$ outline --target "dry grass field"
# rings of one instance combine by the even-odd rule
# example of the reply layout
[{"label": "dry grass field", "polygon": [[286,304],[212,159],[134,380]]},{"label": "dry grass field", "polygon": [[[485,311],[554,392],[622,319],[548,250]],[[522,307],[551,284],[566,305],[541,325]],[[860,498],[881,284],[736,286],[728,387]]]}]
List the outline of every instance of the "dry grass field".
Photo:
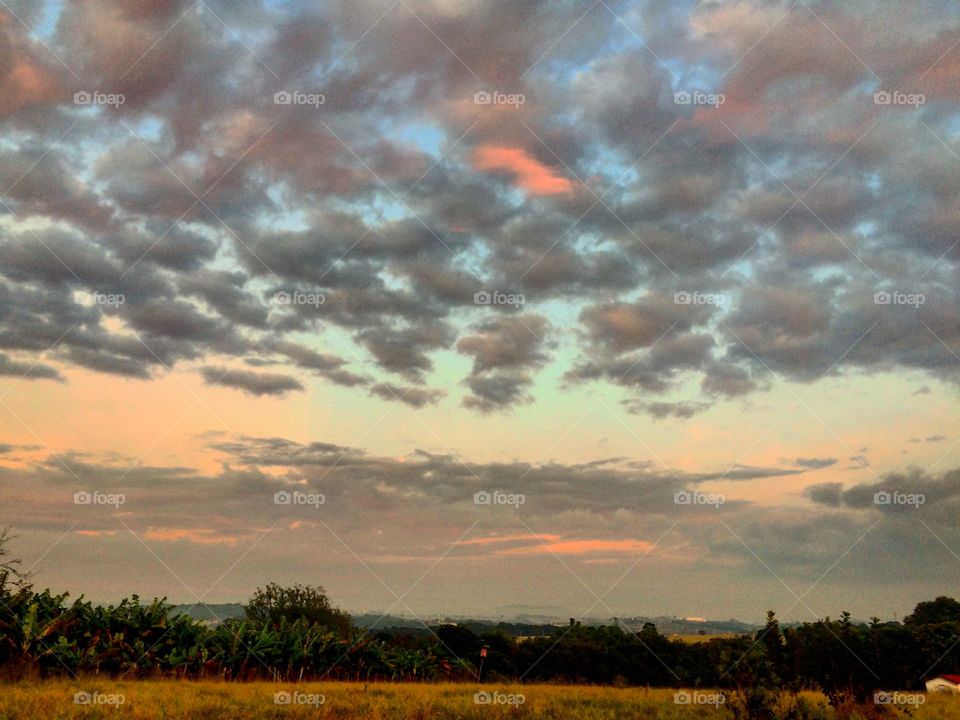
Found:
[{"label": "dry grass field", "polygon": [[[294,686],[269,683],[234,684],[208,681],[135,681],[115,683],[94,680],[9,683],[0,686],[0,720],[69,720],[85,718],[131,718],[137,720],[262,720],[270,718],[325,718],[379,720],[437,720],[503,718],[522,718],[560,720],[621,720],[631,718],[674,720],[705,720],[730,717],[725,707],[703,703],[710,695],[702,691],[698,703],[677,704],[672,689],[657,689],[538,685],[473,686],[464,684],[306,683]],[[916,720],[960,720],[960,698],[928,695],[921,706],[890,713],[891,718],[902,715]],[[826,706],[823,697],[810,693],[808,700]],[[476,702],[476,692],[487,693],[479,698],[488,702]],[[823,717],[832,718],[832,713],[826,708]]]}]

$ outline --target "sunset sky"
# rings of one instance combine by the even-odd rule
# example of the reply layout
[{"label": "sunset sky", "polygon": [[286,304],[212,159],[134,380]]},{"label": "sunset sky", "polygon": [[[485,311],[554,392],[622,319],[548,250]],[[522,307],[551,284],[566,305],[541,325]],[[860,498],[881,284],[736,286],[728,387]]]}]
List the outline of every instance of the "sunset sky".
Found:
[{"label": "sunset sky", "polygon": [[12,526],[12,548],[41,586],[109,602],[133,593],[180,602],[240,602],[266,582],[321,584],[344,609],[412,615],[697,616],[760,621],[769,607],[791,621],[839,615],[902,617],[920,600],[957,592],[960,556],[960,8],[953,2],[617,0],[333,0],[321,3],[242,0],[88,0],[72,3],[4,0],[0,15],[0,526]]}]

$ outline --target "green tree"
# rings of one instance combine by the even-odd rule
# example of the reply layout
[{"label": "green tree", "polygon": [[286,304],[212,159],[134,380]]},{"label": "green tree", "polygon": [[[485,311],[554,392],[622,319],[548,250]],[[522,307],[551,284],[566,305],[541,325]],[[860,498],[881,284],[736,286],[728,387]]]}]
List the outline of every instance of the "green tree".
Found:
[{"label": "green tree", "polygon": [[245,607],[245,613],[247,620],[256,625],[278,628],[285,619],[289,625],[299,620],[333,629],[345,636],[350,632],[350,615],[332,606],[322,586],[296,585],[289,587],[283,587],[273,582],[262,588],[258,588]]},{"label": "green tree", "polygon": [[786,676],[785,649],[785,640],[774,611],[770,610],[767,614],[767,621],[764,629],[758,632],[756,639],[763,642],[767,659],[771,665],[773,671],[782,681]]},{"label": "green tree", "polygon": [[21,559],[9,559],[10,551],[6,544],[14,538],[9,533],[9,528],[2,528],[0,532],[0,597],[15,590],[30,589],[29,575],[21,570]]},{"label": "green tree", "polygon": [[940,596],[932,601],[920,602],[915,608],[913,613],[904,619],[904,624],[911,625],[926,625],[953,622],[960,622],[960,602],[947,596]]}]

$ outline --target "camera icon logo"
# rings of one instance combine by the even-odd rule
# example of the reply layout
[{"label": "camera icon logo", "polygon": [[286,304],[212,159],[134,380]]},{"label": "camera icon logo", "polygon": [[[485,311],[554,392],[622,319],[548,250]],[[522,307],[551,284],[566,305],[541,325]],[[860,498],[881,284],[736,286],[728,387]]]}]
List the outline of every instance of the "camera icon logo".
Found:
[{"label": "camera icon logo", "polygon": [[492,694],[488,692],[484,691],[479,691],[474,694],[474,703],[478,705],[487,705],[492,703]]},{"label": "camera icon logo", "polygon": [[291,303],[291,296],[289,292],[283,291],[279,291],[274,294],[273,298],[275,303],[282,305],[287,305]]},{"label": "camera icon logo", "polygon": [[93,498],[92,493],[84,491],[80,491],[73,494],[73,500],[74,504],[79,505],[88,505],[92,504]]},{"label": "camera icon logo", "polygon": [[485,291],[481,291],[474,294],[474,303],[477,305],[487,305],[491,304],[492,300],[492,293]]},{"label": "camera icon logo", "polygon": [[291,704],[292,700],[292,694],[287,691],[279,691],[274,693],[274,703],[280,705],[286,705]]},{"label": "camera icon logo", "polygon": [[874,504],[879,505],[890,505],[892,501],[892,494],[887,491],[879,491],[874,494]]},{"label": "camera icon logo", "polygon": [[692,297],[690,293],[685,291],[674,292],[674,304],[690,305],[692,301]]},{"label": "camera icon logo", "polygon": [[292,501],[292,494],[287,491],[279,491],[274,494],[274,504],[279,505],[290,505]]},{"label": "camera icon logo", "polygon": [[686,691],[680,691],[674,694],[674,703],[678,704],[687,705],[692,703],[692,697],[690,693]]},{"label": "camera icon logo", "polygon": [[887,105],[891,104],[892,100],[892,96],[890,92],[884,91],[879,91],[874,93],[874,104],[881,105]]},{"label": "camera icon logo", "polygon": [[693,495],[689,491],[681,490],[674,493],[674,504],[681,505],[688,505],[692,503]]},{"label": "camera icon logo", "polygon": [[476,91],[473,96],[473,103],[481,105],[488,105],[492,103],[492,93],[485,91]]},{"label": "camera icon logo", "polygon": [[874,293],[874,303],[880,305],[887,305],[891,304],[892,300],[892,294],[883,290],[878,292]]},{"label": "camera icon logo", "polygon": [[274,104],[284,105],[288,105],[292,103],[293,98],[291,93],[286,91],[280,91],[275,93],[273,99]]},{"label": "camera icon logo", "polygon": [[678,105],[687,105],[691,104],[692,100],[692,96],[690,92],[684,91],[674,93],[674,103]]},{"label": "camera icon logo", "polygon": [[73,100],[75,105],[87,105],[91,104],[92,96],[90,92],[86,91],[79,91],[74,93]]},{"label": "camera icon logo", "polygon": [[478,505],[488,505],[492,504],[492,494],[487,491],[480,491],[474,494],[474,503]]},{"label": "camera icon logo", "polygon": [[88,705],[92,703],[93,698],[90,692],[83,691],[78,692],[74,693],[73,700],[74,704],[83,705]]},{"label": "camera icon logo", "polygon": [[874,693],[874,703],[880,705],[892,704],[892,697],[890,693],[885,691],[879,691]]}]

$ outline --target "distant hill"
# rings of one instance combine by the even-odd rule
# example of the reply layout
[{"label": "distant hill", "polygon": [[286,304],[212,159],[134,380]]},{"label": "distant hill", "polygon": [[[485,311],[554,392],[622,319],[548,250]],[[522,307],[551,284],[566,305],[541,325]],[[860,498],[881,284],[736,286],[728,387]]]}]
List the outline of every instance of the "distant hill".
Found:
[{"label": "distant hill", "polygon": [[[497,629],[514,636],[532,636],[549,634],[557,628],[567,626],[571,618],[554,617],[542,615],[494,618],[474,618],[453,616],[416,618],[407,616],[382,616],[376,613],[366,613],[353,616],[354,623],[362,627],[380,630],[425,630],[424,625],[432,627],[443,624],[455,624],[468,627],[475,632],[482,633]],[[689,619],[669,616],[649,617],[638,616],[625,618],[580,618],[582,625],[595,626],[618,624],[626,629],[639,631],[645,623],[653,623],[661,634],[687,636],[700,635],[707,636],[749,634],[754,632],[762,626],[734,620]]]},{"label": "distant hill", "polygon": [[[519,614],[513,617],[475,618],[456,616],[426,616],[419,618],[409,616],[383,615],[373,612],[351,615],[353,623],[358,626],[376,631],[417,630],[427,632],[425,626],[432,627],[445,624],[463,625],[478,633],[499,630],[515,637],[526,636],[548,635],[558,627],[567,626],[571,619],[539,614]],[[761,626],[732,620],[689,619],[669,616],[649,617],[637,616],[620,618],[582,618],[582,625],[593,626],[618,624],[627,629],[639,631],[645,623],[653,623],[661,634],[686,636],[699,635],[708,636],[753,633]],[[224,603],[220,604],[187,604],[174,606],[174,612],[186,615],[196,620],[215,625],[225,619],[244,617],[244,606],[240,603]]]},{"label": "distant hill", "polygon": [[218,624],[222,621],[231,618],[244,617],[244,606],[240,603],[231,603],[215,604],[187,604],[174,606],[173,613],[186,615],[195,620],[212,624]]}]

